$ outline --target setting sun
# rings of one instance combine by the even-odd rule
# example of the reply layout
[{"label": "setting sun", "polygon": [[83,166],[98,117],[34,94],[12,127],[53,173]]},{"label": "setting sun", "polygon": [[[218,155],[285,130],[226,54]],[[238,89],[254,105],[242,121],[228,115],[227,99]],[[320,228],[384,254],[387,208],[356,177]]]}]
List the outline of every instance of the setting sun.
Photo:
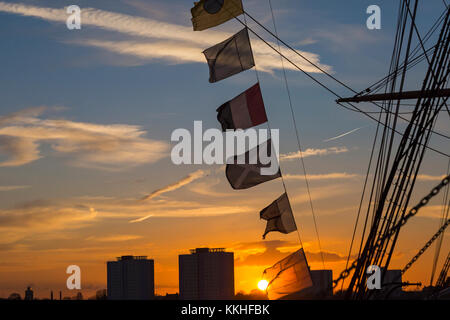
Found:
[{"label": "setting sun", "polygon": [[268,285],[268,281],[264,280],[260,280],[258,283],[258,289],[262,290],[260,291],[265,291]]}]

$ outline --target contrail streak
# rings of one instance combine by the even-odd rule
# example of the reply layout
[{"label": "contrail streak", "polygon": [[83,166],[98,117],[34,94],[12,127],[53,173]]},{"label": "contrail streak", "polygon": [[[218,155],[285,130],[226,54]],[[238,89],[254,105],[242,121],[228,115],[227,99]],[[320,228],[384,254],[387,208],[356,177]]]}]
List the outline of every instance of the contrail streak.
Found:
[{"label": "contrail streak", "polygon": [[176,182],[154,191],[150,194],[141,199],[142,200],[149,200],[162,194],[168,192],[176,190],[190,183],[207,175],[208,175],[208,172],[203,170],[197,170]]},{"label": "contrail streak", "polygon": [[325,140],[322,142],[327,142],[335,140],[340,138],[357,131],[362,128],[364,127],[359,127],[347,132],[331,138]]}]

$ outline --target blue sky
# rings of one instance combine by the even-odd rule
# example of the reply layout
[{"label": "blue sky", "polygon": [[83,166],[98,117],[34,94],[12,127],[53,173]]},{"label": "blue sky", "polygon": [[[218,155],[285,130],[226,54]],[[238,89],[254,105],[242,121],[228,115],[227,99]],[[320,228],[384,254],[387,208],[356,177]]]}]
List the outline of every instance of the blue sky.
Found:
[{"label": "blue sky", "polygon": [[[264,199],[249,206],[254,210],[281,192],[278,183],[260,187],[261,196],[253,190],[233,198],[219,167],[173,165],[170,160],[170,133],[177,128],[192,129],[194,120],[202,120],[204,128],[218,127],[215,109],[256,82],[254,70],[250,70],[215,84],[208,83],[208,68],[200,51],[242,29],[238,23],[231,21],[211,30],[183,35],[171,31],[189,29],[191,1],[148,1],[134,0],[112,1],[0,1],[1,70],[0,75],[0,117],[19,112],[20,124],[7,122],[10,134],[12,125],[26,141],[35,143],[33,156],[33,146],[25,145],[11,151],[12,142],[0,149],[0,162],[4,163],[19,153],[27,159],[18,164],[0,167],[0,195],[2,215],[41,215],[45,221],[51,215],[38,210],[75,210],[83,222],[66,229],[65,220],[40,234],[33,223],[22,228],[12,223],[15,236],[1,241],[7,250],[47,250],[53,246],[43,239],[62,239],[67,251],[58,263],[66,263],[75,242],[81,239],[108,238],[122,228],[124,237],[116,242],[143,239],[163,248],[156,237],[145,235],[169,227],[180,228],[191,215],[170,214],[170,209],[155,209],[153,204],[133,212],[128,202],[183,179],[197,170],[210,173],[188,181],[156,201],[168,201],[169,208],[179,201],[196,200],[198,204],[184,203],[195,209],[206,202],[210,207],[218,206],[218,215],[235,222],[235,215],[225,215],[245,203],[245,196]],[[397,1],[309,1],[273,0],[279,36],[357,90],[361,90],[387,74],[393,44],[397,13]],[[335,98],[297,71],[290,69],[287,73],[302,144],[312,155],[305,159],[308,173],[318,176],[311,184],[317,191],[318,211],[330,212],[337,208],[347,212],[340,230],[331,231],[333,224],[325,217],[322,221],[330,251],[344,253],[351,227],[362,181],[360,175],[364,174],[375,129],[375,123],[363,115],[344,110],[334,102]],[[297,148],[280,66],[272,56],[256,56],[263,95],[271,126],[281,130],[281,153],[295,152]],[[422,173],[432,176],[417,188],[424,192],[437,182],[446,169],[446,159],[429,152]],[[427,30],[443,10],[443,1],[433,0],[420,3],[418,24],[419,30]],[[64,6],[76,4],[89,12],[88,23],[82,24],[82,30],[67,30],[65,23]],[[243,5],[249,13],[272,30],[272,22],[267,0],[246,0]],[[365,25],[367,17],[366,9],[371,3],[381,6],[382,30],[368,30]],[[225,223],[211,245],[250,241],[251,236],[242,229],[242,238],[228,242],[230,235]],[[132,227],[127,222],[154,210],[161,213],[158,222]],[[164,268],[172,271],[163,276],[169,289],[174,261],[155,248],[152,253],[164,262]],[[170,244],[172,252],[206,244],[191,235],[195,239],[184,244],[181,239]],[[344,96],[352,94],[312,69],[308,69],[316,77]],[[408,88],[416,89],[425,70],[422,64],[411,73]],[[302,175],[298,161],[287,161],[282,166],[284,174]],[[309,215],[303,222],[305,237],[317,252]],[[244,224],[258,236],[262,226],[246,211]],[[296,196],[305,189],[301,179],[294,179],[287,184]],[[333,207],[319,196],[321,190],[336,194]],[[331,173],[348,174],[350,178],[325,180],[319,177]],[[425,233],[417,242],[402,249],[410,254],[427,238]],[[336,140],[323,142],[327,139],[360,127],[358,131]],[[437,124],[437,131],[449,133],[448,120]],[[433,138],[432,144],[448,150],[448,142]],[[118,202],[115,211],[102,202],[108,199]],[[126,249],[111,247],[104,258]],[[220,195],[203,198],[206,190],[217,191]],[[305,212],[309,209],[301,200],[297,211]],[[203,223],[219,218],[206,214]],[[275,41],[251,23],[268,41]],[[342,196],[338,191],[344,186],[349,192]],[[98,213],[94,221],[89,220],[93,211]],[[317,150],[322,150],[326,155],[316,156]],[[249,285],[245,283],[236,287],[247,289]],[[259,49],[253,36],[254,50]],[[103,149],[110,142],[112,149]],[[51,138],[38,137],[47,133]],[[369,104],[364,109],[374,111]],[[31,134],[28,126],[35,126]],[[4,272],[14,272],[6,267]],[[176,237],[183,237],[183,230]]]}]

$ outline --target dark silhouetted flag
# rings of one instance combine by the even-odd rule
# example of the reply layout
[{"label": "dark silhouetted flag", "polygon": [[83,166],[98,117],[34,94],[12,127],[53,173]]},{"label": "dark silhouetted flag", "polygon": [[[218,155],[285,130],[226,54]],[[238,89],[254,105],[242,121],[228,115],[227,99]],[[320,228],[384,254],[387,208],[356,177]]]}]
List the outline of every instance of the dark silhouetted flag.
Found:
[{"label": "dark silhouetted flag", "polygon": [[192,18],[192,22],[194,31],[199,31],[207,29],[221,24],[239,15],[243,14],[243,8],[241,0],[203,0],[196,2],[194,2],[194,6],[191,10]]},{"label": "dark silhouetted flag", "polygon": [[221,80],[251,68],[255,65],[248,33],[247,28],[245,28],[228,39],[214,46],[203,51],[209,65],[210,75],[209,82],[213,83]]},{"label": "dark silhouetted flag", "polygon": [[269,283],[266,291],[270,300],[279,299],[298,292],[304,289],[311,287],[313,284],[305,255],[302,248],[276,263],[271,267],[264,270],[263,277]]},{"label": "dark silhouetted flag", "polygon": [[221,124],[223,132],[229,129],[246,129],[267,122],[267,117],[259,84],[259,82],[247,90],[231,100],[221,105],[217,110],[217,119]]},{"label": "dark silhouetted flag", "polygon": [[268,221],[263,237],[265,239],[266,234],[273,231],[277,231],[282,233],[287,234],[296,230],[297,229],[288,197],[286,193],[283,194],[260,212],[260,218]]},{"label": "dark silhouetted flag", "polygon": [[232,161],[226,165],[226,176],[233,189],[246,189],[271,180],[281,177],[281,175],[278,164],[276,162],[277,171],[273,174],[261,174],[261,169],[270,167],[272,163],[264,164],[265,161],[261,161],[260,152],[267,155],[270,161],[277,161],[276,156],[272,155],[272,143],[270,139],[243,154],[234,157]]}]

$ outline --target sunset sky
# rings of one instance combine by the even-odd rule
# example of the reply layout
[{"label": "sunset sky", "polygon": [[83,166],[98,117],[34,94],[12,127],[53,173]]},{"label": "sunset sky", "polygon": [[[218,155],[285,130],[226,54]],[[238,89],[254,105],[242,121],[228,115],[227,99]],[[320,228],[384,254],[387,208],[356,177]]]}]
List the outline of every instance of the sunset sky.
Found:
[{"label": "sunset sky", "polygon": [[[259,211],[283,193],[282,182],[277,179],[247,190],[231,190],[222,165],[173,165],[170,156],[172,131],[178,128],[193,130],[193,121],[202,120],[204,128],[219,128],[215,109],[256,83],[255,72],[250,70],[214,84],[208,83],[208,67],[202,51],[242,29],[235,20],[202,32],[192,32],[190,9],[193,1],[119,0],[71,1],[23,0],[0,2],[0,298],[15,292],[22,293],[31,284],[37,297],[48,297],[50,290],[76,295],[65,288],[67,266],[74,264],[81,266],[83,295],[89,296],[106,286],[106,262],[122,255],[145,255],[155,260],[156,293],[161,294],[178,292],[178,255],[197,247],[219,247],[235,253],[235,292],[255,290],[264,269],[299,248],[297,232],[286,235],[273,232],[262,241],[265,224],[259,217]],[[326,268],[332,269],[334,279],[344,269],[376,124],[363,115],[343,109],[334,102],[335,98],[299,72],[286,65],[289,83],[303,150]],[[357,90],[362,90],[387,74],[394,41],[398,5],[396,1],[272,0],[279,36],[325,69]],[[251,36],[263,97],[271,127],[280,129],[281,166],[301,238],[311,269],[323,269],[301,165],[297,155],[297,145],[279,58],[259,40]],[[441,193],[402,229],[391,268],[402,268],[438,229],[443,200]],[[411,204],[415,203],[439,183],[447,169],[448,158],[429,151],[425,157]],[[435,247],[433,245],[404,276],[405,280],[429,284]],[[441,0],[421,1],[417,22],[419,29],[426,33],[444,8]],[[243,0],[245,9],[268,28],[273,28],[268,0]],[[82,11],[82,30],[67,30],[65,6],[78,4]],[[375,3],[381,7],[382,30],[368,30],[366,8]],[[353,94],[330,81],[298,57],[293,56],[299,65],[345,97]],[[422,64],[411,71],[407,88],[418,90],[426,68]],[[434,130],[450,135],[450,128],[447,114],[442,114]],[[430,145],[446,152],[450,151],[448,140],[433,136]],[[438,266],[439,271],[450,247],[447,233],[444,239]],[[266,39],[276,46],[276,40],[250,23]],[[376,111],[373,106],[360,104],[365,110]]]}]

